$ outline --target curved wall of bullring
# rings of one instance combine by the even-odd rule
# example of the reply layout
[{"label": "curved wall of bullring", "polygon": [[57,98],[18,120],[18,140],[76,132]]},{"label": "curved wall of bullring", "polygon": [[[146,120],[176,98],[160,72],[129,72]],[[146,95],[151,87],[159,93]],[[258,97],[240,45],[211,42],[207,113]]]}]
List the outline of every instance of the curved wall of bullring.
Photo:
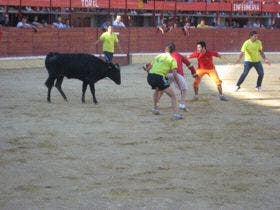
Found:
[{"label": "curved wall of bullring", "polygon": [[[221,52],[239,52],[242,44],[247,38],[251,29],[190,29],[189,35],[185,35],[181,29],[175,29],[170,32],[163,34],[154,28],[128,28],[115,30],[119,35],[120,43],[122,51],[116,48],[116,54],[146,53],[157,53],[163,51],[165,44],[173,41],[176,45],[179,52],[190,52],[196,49],[196,41],[205,40],[207,44],[207,48]],[[102,32],[99,28],[76,28],[64,30],[60,30],[52,28],[47,28],[39,29],[36,33],[31,29],[1,28],[0,57],[21,56],[27,56],[46,55],[49,51],[64,52],[75,52],[92,53],[97,54],[102,53],[101,44],[97,45],[94,44]],[[280,44],[279,29],[258,29],[259,37],[263,43],[265,51],[274,52],[280,51]],[[128,58],[124,55],[122,63],[128,62]]]}]

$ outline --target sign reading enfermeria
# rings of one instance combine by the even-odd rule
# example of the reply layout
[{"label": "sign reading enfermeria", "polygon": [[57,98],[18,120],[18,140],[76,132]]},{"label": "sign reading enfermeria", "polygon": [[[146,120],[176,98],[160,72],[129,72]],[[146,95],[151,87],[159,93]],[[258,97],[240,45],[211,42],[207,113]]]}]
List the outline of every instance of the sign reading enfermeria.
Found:
[{"label": "sign reading enfermeria", "polygon": [[261,9],[259,4],[233,4],[233,11],[260,11]]}]

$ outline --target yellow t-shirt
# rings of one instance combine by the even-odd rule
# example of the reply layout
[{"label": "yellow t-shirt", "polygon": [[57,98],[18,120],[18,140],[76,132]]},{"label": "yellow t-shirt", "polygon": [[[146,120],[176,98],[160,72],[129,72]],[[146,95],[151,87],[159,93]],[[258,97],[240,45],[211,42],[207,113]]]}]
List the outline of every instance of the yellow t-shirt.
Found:
[{"label": "yellow t-shirt", "polygon": [[104,32],[100,37],[99,39],[103,42],[103,51],[105,51],[109,52],[114,53],[114,49],[115,43],[118,43],[118,39],[117,35],[113,32],[111,34],[108,32]]},{"label": "yellow t-shirt", "polygon": [[198,23],[197,28],[210,28],[210,26],[205,24],[199,24]]},{"label": "yellow t-shirt", "polygon": [[261,59],[260,54],[260,50],[261,52],[263,48],[262,46],[262,42],[259,40],[257,40],[253,42],[249,39],[245,41],[242,46],[241,51],[242,52],[245,54],[245,61],[255,62],[259,62]]},{"label": "yellow t-shirt", "polygon": [[162,53],[154,58],[151,64],[152,64],[152,67],[150,71],[148,72],[156,74],[163,76],[166,76],[170,71],[170,70],[178,68],[177,67],[177,63],[175,59],[168,53]]}]

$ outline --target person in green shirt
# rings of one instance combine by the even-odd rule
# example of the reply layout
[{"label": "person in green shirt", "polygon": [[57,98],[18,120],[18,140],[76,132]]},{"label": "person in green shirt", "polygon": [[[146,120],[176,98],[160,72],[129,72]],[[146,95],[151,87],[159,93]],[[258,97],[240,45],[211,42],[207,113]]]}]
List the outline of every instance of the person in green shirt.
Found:
[{"label": "person in green shirt", "polygon": [[249,39],[244,42],[242,46],[240,55],[236,63],[240,63],[240,62],[244,55],[245,55],[244,64],[244,69],[236,85],[235,91],[237,91],[240,89],[240,85],[243,83],[249,72],[252,67],[256,69],[258,76],[256,87],[256,91],[261,91],[261,87],[264,74],[263,66],[262,65],[260,55],[264,60],[266,64],[267,62],[270,66],[270,62],[266,57],[263,51],[262,43],[258,38],[258,33],[255,31],[251,31],[249,34]]},{"label": "person in green shirt", "polygon": [[115,48],[115,44],[117,44],[120,50],[121,50],[119,43],[118,37],[117,37],[116,33],[113,32],[113,29],[111,24],[109,24],[106,32],[102,33],[98,40],[97,40],[95,44],[97,44],[101,41],[103,44],[102,49],[104,54],[104,58],[107,63],[112,62],[113,58],[113,56]]},{"label": "person in green shirt", "polygon": [[175,93],[168,80],[167,75],[168,73],[172,72],[174,76],[175,81],[178,85],[178,87],[180,87],[179,80],[177,73],[177,64],[176,60],[172,57],[170,53],[172,52],[173,48],[173,44],[168,44],[165,49],[165,53],[160,54],[154,58],[150,65],[148,65],[146,70],[148,73],[147,77],[147,81],[151,88],[155,90],[153,96],[154,107],[153,112],[156,115],[160,114],[159,108],[159,104],[160,98],[163,93],[166,93],[171,99],[171,103],[173,111],[174,117],[176,119],[182,119],[182,115],[178,113],[177,101]]}]

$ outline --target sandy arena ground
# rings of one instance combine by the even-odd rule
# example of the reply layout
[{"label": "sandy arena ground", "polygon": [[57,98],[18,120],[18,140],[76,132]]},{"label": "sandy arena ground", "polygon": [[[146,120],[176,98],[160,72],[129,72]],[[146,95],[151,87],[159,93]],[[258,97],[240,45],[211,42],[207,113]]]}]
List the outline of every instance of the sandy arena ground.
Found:
[{"label": "sandy arena ground", "polygon": [[122,66],[122,83],[119,87],[107,78],[96,84],[96,94],[99,104],[94,106],[89,89],[86,95],[87,104],[82,104],[80,100],[82,83],[77,80],[64,80],[63,87],[70,102],[64,102],[57,90],[53,88],[51,105],[46,100],[47,90],[44,84],[48,74],[44,68],[0,69],[0,209],[9,210],[62,209],[114,209],[126,210],[151,209],[155,210],[216,209],[248,210],[252,209],[280,209],[280,64],[265,65],[265,75],[262,92],[255,92],[256,71],[252,70],[238,93],[231,91],[241,72],[243,66],[216,66],[223,81],[224,90],[230,101],[226,102],[219,101],[215,87],[208,78],[204,77],[200,92],[200,101],[192,101],[193,93],[191,86],[192,79],[187,71],[189,89],[188,100],[190,112],[184,112],[184,119],[179,121],[173,120],[171,110],[169,97],[163,96],[161,104],[162,115],[156,116],[151,114],[152,102],[152,91],[146,81],[146,74],[140,69],[140,65]]}]

